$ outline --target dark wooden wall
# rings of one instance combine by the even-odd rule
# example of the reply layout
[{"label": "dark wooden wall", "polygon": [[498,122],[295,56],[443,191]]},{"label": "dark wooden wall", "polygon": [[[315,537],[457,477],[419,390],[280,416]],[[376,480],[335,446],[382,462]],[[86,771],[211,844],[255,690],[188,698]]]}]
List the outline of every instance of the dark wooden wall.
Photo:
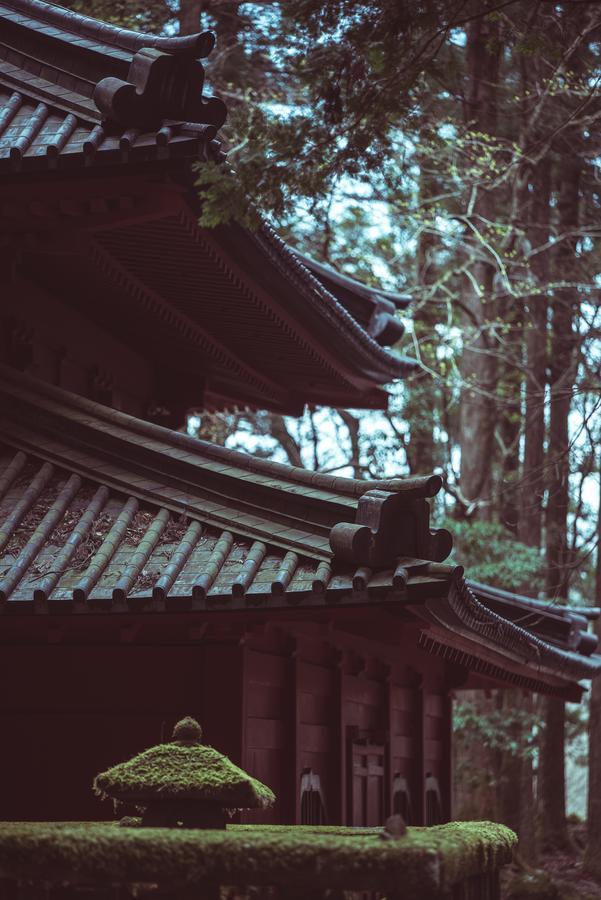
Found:
[{"label": "dark wooden wall", "polygon": [[100,803],[90,788],[95,773],[169,737],[174,722],[184,714],[202,716],[199,690],[201,671],[198,647],[90,646],[41,646],[33,647],[3,647],[0,656],[0,819],[47,820],[94,820],[114,818],[111,802]]},{"label": "dark wooden wall", "polygon": [[440,792],[440,818],[451,818],[451,704],[444,680],[444,664],[415,650],[412,633],[407,636],[406,646],[394,651],[388,646],[348,635],[334,639],[292,630],[287,643],[274,634],[249,641],[244,650],[244,733],[241,763],[254,775],[269,784],[278,796],[278,805],[271,813],[245,813],[244,821],[300,822],[301,812],[301,777],[308,770],[319,777],[328,822],[361,825],[379,824],[394,811],[393,787],[405,780],[411,799],[412,823],[425,825],[428,821],[426,786],[435,783]]},{"label": "dark wooden wall", "polygon": [[150,364],[138,353],[71,307],[18,272],[8,283],[0,284],[2,307],[0,311],[0,356],[3,362],[65,389],[131,414],[144,417],[156,393],[155,377]]},{"label": "dark wooden wall", "polygon": [[417,650],[411,632],[398,648],[344,633],[331,634],[318,626],[308,629],[265,630],[264,634],[196,645],[144,646],[136,644],[4,646],[0,655],[0,729],[2,737],[0,776],[0,819],[94,820],[112,818],[112,807],[92,796],[91,783],[95,773],[162,740],[168,740],[175,720],[188,713],[202,721],[206,740],[271,787],[279,798],[273,810],[244,813],[242,821],[288,823],[301,821],[301,779],[304,771],[319,778],[327,823],[378,825],[394,810],[393,789],[403,778],[411,797],[411,822],[427,823],[426,784],[436,777],[441,796],[443,817],[450,818],[450,703],[444,687],[444,663]]}]

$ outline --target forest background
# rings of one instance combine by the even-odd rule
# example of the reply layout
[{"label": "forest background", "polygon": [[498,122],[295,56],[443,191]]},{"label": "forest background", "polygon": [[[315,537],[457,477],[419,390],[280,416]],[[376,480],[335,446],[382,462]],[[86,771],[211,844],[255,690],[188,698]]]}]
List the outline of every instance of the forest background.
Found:
[{"label": "forest background", "polygon": [[[601,606],[599,486],[601,421],[601,5],[587,0],[557,3],[546,0],[294,0],[258,0],[67,0],[76,10],[140,30],[183,34],[212,27],[219,40],[207,66],[208,87],[226,101],[230,115],[222,133],[229,154],[226,167],[205,163],[197,172],[204,199],[202,222],[209,227],[232,218],[254,225],[259,208],[295,248],[366,283],[408,293],[412,298],[400,350],[419,361],[415,373],[391,389],[389,412],[307,408],[301,419],[244,410],[193,416],[189,426],[203,438],[296,465],[363,478],[440,472],[446,487],[436,514],[452,521],[456,554],[472,578],[554,603]],[[541,847],[569,847],[565,797],[565,739],[590,731],[587,868],[601,878],[601,686],[598,682],[587,704],[567,710],[558,699],[532,698],[513,690],[459,697],[456,703],[457,763],[456,815],[505,821],[519,832],[523,857],[533,864]]]}]

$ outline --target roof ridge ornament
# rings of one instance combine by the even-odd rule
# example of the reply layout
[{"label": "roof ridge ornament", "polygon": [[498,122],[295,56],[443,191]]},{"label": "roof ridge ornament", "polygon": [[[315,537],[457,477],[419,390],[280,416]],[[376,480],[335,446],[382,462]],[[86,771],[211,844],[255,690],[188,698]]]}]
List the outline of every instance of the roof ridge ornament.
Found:
[{"label": "roof ridge ornament", "polygon": [[390,492],[376,489],[369,490],[360,497],[356,514],[355,523],[341,522],[333,526],[329,534],[330,545],[336,559],[373,568],[392,566],[400,556],[411,557],[440,562],[447,558],[451,551],[453,543],[451,533],[444,529],[431,530],[429,525],[430,509],[428,502],[422,498],[415,499],[402,492]]},{"label": "roof ridge ornament", "polygon": [[[94,103],[109,123],[123,127],[151,130],[159,128],[165,119],[177,120],[210,125],[217,131],[223,124],[228,113],[223,101],[215,97],[203,98],[204,68],[199,59],[189,55],[168,53],[152,47],[143,47],[134,54],[126,80],[111,76],[98,81],[93,94]],[[204,41],[198,51],[198,56],[207,56],[216,42],[213,32],[203,32]]]}]

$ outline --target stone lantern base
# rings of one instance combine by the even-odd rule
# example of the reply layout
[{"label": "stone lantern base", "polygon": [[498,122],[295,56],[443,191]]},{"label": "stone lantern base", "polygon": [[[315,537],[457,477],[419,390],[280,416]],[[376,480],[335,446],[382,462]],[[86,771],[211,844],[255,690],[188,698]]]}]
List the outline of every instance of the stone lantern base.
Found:
[{"label": "stone lantern base", "polygon": [[149,803],[142,817],[141,823],[142,827],[176,827],[206,829],[225,829],[226,823],[226,815],[225,810],[215,803],[209,803],[205,801],[175,800],[159,800]]}]

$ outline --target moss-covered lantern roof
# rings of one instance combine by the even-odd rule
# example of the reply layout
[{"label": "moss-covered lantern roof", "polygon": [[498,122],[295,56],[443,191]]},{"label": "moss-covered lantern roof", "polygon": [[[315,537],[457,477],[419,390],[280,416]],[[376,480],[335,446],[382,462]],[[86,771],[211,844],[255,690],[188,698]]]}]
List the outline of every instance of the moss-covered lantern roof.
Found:
[{"label": "moss-covered lantern roof", "polygon": [[214,804],[225,809],[266,808],[274,803],[276,797],[268,787],[242,770],[217,750],[201,743],[202,731],[200,725],[189,717],[179,721],[174,730],[172,742],[151,747],[128,761],[119,764],[96,776],[93,787],[97,794],[125,802],[134,802],[142,805],[157,801],[198,801]]}]

